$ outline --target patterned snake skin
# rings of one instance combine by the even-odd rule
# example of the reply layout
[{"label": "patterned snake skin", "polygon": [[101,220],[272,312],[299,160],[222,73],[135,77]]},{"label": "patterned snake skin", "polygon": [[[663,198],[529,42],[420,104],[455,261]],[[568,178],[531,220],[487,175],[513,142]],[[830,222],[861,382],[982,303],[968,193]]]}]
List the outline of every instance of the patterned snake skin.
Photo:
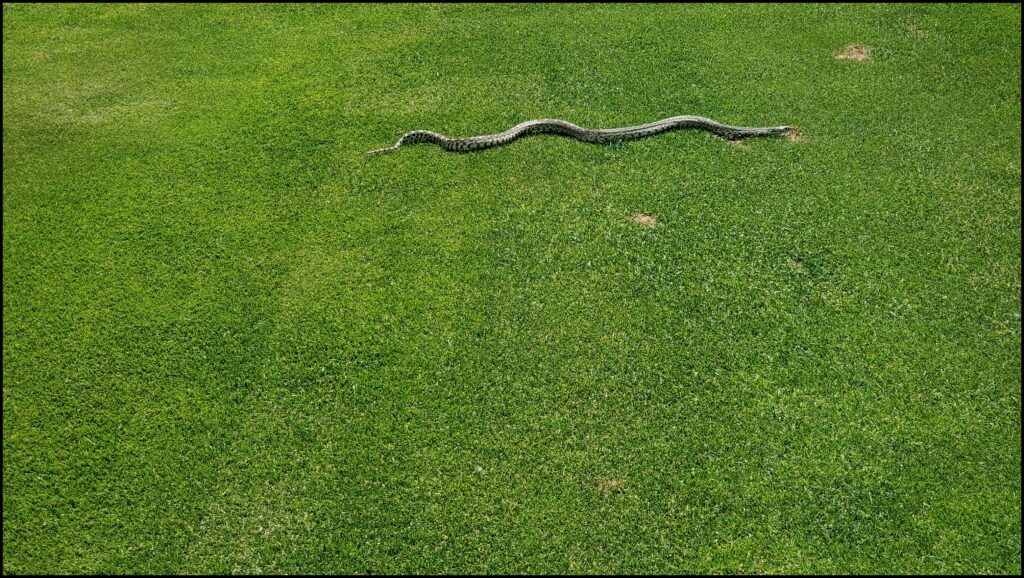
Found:
[{"label": "patterned snake skin", "polygon": [[543,133],[548,133],[572,137],[583,142],[594,143],[607,143],[641,138],[676,129],[691,128],[706,130],[720,137],[731,140],[752,137],[781,135],[791,130],[789,126],[767,127],[759,128],[730,126],[700,116],[677,116],[637,126],[611,129],[586,129],[566,121],[557,119],[542,119],[523,122],[501,133],[458,139],[452,139],[433,131],[419,130],[409,132],[402,136],[395,145],[372,151],[368,154],[382,154],[398,150],[403,145],[425,142],[435,143],[446,151],[459,152],[477,151],[507,144],[525,135]]}]

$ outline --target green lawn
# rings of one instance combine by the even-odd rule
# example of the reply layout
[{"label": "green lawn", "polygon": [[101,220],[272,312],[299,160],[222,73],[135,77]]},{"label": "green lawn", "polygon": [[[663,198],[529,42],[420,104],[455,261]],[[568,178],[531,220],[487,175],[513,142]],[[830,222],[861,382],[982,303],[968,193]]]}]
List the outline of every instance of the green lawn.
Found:
[{"label": "green lawn", "polygon": [[[3,572],[30,572],[530,572],[1021,572],[1021,5],[669,6],[113,6],[3,5]],[[732,144],[702,132],[680,131],[607,147],[540,135],[477,154],[453,154],[422,144],[382,157],[365,155],[415,128],[462,136],[498,132],[526,119],[552,117],[600,128],[634,125],[684,113],[742,125],[796,125],[803,137]],[[864,63],[833,59],[850,43],[871,48]]]}]

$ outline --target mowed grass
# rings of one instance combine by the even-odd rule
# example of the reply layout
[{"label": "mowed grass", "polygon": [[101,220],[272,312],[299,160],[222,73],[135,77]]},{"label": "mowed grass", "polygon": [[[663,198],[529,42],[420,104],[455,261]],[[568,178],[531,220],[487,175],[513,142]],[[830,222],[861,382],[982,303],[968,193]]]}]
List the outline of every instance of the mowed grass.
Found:
[{"label": "mowed grass", "polygon": [[[489,572],[1021,572],[1021,6],[926,6],[539,6],[372,6],[4,5],[3,15],[3,572]],[[803,139],[752,140],[741,147],[689,130],[603,148],[543,135],[482,153],[459,155],[421,144],[381,158],[364,155],[415,128],[462,136],[498,132],[529,118],[558,117],[589,127],[624,127],[678,114],[701,114],[733,125],[797,125]],[[870,49],[869,61],[834,60],[851,43]]]}]

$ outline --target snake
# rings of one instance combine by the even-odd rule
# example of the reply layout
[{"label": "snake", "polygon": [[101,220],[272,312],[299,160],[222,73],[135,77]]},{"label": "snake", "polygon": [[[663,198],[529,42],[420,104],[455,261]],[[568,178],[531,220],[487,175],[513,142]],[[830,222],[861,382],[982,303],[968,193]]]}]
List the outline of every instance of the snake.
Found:
[{"label": "snake", "polygon": [[642,138],[677,129],[702,129],[730,141],[751,137],[775,136],[784,134],[794,129],[788,126],[764,127],[744,127],[727,125],[701,116],[684,115],[671,117],[641,125],[621,128],[603,129],[587,129],[561,119],[541,119],[525,121],[503,132],[487,135],[454,139],[430,130],[416,130],[406,133],[392,146],[371,151],[367,154],[383,154],[395,151],[405,145],[427,142],[435,144],[448,152],[470,152],[483,150],[507,144],[526,135],[545,133],[571,137],[586,143],[604,144]]}]

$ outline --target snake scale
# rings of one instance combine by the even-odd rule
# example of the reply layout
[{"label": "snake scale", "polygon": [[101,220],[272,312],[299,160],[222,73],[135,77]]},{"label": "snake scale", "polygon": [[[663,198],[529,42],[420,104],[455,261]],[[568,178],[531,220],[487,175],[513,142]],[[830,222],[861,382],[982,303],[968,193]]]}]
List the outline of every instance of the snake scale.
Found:
[{"label": "snake scale", "polygon": [[525,135],[546,133],[572,137],[583,142],[601,144],[641,138],[672,130],[689,128],[705,130],[725,139],[733,140],[751,137],[780,135],[792,130],[789,126],[766,127],[742,127],[726,125],[704,117],[687,115],[672,117],[637,126],[609,129],[587,129],[561,119],[540,119],[523,122],[501,133],[457,139],[453,139],[432,131],[424,130],[414,130],[403,135],[394,146],[373,150],[368,154],[382,154],[398,150],[403,145],[426,142],[436,144],[446,151],[457,152],[477,151],[507,144]]}]

